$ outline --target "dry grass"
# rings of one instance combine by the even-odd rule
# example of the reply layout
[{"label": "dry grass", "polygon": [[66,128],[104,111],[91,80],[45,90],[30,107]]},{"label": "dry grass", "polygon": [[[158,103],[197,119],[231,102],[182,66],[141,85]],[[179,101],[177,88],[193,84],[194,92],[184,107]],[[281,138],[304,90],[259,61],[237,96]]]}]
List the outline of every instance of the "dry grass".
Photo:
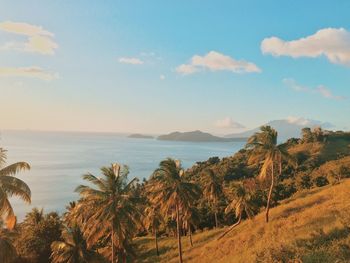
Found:
[{"label": "dry grass", "polygon": [[[319,262],[350,262],[350,179],[339,184],[300,193],[285,201],[279,206],[271,210],[271,221],[268,225],[264,221],[264,214],[259,214],[254,220],[245,221],[220,241],[215,240],[225,229],[206,231],[194,235],[194,248],[190,247],[188,239],[184,237],[184,262],[225,262],[229,263],[272,262],[298,262],[297,259],[304,263]],[[159,243],[161,255],[155,257],[154,242],[152,238],[139,238],[136,243],[140,252],[138,262],[177,262],[177,244],[175,238],[161,238]]]}]

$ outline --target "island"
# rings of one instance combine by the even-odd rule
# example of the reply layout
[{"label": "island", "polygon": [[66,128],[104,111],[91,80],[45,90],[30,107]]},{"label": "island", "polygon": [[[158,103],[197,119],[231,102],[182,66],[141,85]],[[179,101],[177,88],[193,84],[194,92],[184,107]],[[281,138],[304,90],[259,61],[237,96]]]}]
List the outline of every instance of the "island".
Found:
[{"label": "island", "polygon": [[201,132],[203,131],[195,130],[197,131],[185,132],[173,132],[169,134],[157,136],[157,140],[172,141],[180,141],[199,142],[230,142],[237,141],[244,142],[248,139],[246,138],[226,138],[215,136],[209,133]]},{"label": "island", "polygon": [[132,138],[143,139],[154,139],[154,137],[149,135],[137,134],[132,134],[128,136],[128,138]]}]

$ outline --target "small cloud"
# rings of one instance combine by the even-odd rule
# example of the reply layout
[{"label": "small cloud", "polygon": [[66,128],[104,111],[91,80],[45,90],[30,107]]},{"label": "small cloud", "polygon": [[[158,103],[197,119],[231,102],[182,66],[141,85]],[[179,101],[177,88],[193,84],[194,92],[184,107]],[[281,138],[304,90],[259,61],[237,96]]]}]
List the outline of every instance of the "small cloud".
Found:
[{"label": "small cloud", "polygon": [[317,127],[317,126],[325,128],[330,128],[334,127],[334,125],[328,122],[324,122],[316,120],[308,119],[307,119],[303,117],[288,116],[286,120],[288,123],[297,125],[305,127]]},{"label": "small cloud", "polygon": [[343,100],[346,98],[342,96],[337,96],[333,94],[332,93],[330,89],[323,85],[318,85],[318,86],[314,88],[301,85],[297,83],[294,79],[290,78],[286,78],[281,81],[290,88],[298,92],[303,92],[313,94],[317,94],[325,98],[330,99],[339,100]]},{"label": "small cloud", "polygon": [[261,44],[261,49],[264,54],[270,54],[274,56],[289,56],[294,58],[305,57],[309,57],[314,58],[324,56],[332,63],[350,66],[350,32],[342,28],[326,28],[318,31],[314,34],[300,39],[290,41],[286,41],[276,37],[265,38]]},{"label": "small cloud", "polygon": [[39,67],[31,66],[33,67],[10,68],[12,67],[1,67],[0,70],[0,78],[3,77],[26,77],[35,78],[47,81],[50,81],[54,79],[58,78],[58,74],[56,73],[47,72]]},{"label": "small cloud", "polygon": [[160,75],[160,80],[165,80],[166,76],[165,78],[165,75],[161,74],[163,75]]},{"label": "small cloud", "polygon": [[287,116],[287,122],[291,124],[295,124],[303,126],[306,126],[311,124],[311,120],[307,119],[306,119],[302,117],[289,116],[288,118]]},{"label": "small cloud", "polygon": [[226,118],[216,121],[215,126],[219,128],[226,128],[237,129],[241,129],[245,128],[245,126],[239,123],[234,121],[232,118],[228,117],[226,117]]},{"label": "small cloud", "polygon": [[197,72],[201,70],[200,69],[193,65],[189,64],[183,64],[181,65],[176,68],[176,72],[177,72],[184,75],[192,74]]},{"label": "small cloud", "polygon": [[40,26],[31,25],[31,24],[7,21],[0,23],[0,31],[26,36],[28,41],[24,42],[7,42],[0,46],[0,50],[11,50],[22,51],[26,52],[39,53],[45,55],[53,55],[58,47],[58,44],[53,40],[54,34],[44,29]]},{"label": "small cloud", "polygon": [[122,63],[127,64],[140,65],[144,64],[144,61],[140,60],[139,58],[127,57],[121,57],[123,58],[119,58],[119,62]]},{"label": "small cloud", "polygon": [[220,53],[215,51],[211,51],[203,56],[196,55],[191,58],[190,63],[181,65],[176,68],[177,72],[184,75],[191,74],[201,71],[206,70],[206,69],[214,72],[217,71],[230,71],[236,73],[242,73],[261,72],[261,69],[257,67],[254,63],[241,60],[236,60],[229,56]]}]

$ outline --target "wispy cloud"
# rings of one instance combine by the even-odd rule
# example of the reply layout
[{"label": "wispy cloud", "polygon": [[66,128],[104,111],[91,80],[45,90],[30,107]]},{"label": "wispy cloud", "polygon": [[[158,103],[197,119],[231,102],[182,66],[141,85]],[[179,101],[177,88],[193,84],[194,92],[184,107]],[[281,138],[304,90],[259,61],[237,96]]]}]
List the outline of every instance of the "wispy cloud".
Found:
[{"label": "wispy cloud", "polygon": [[184,75],[191,74],[201,71],[205,70],[216,71],[230,71],[236,73],[242,73],[261,72],[261,69],[253,63],[242,60],[236,60],[233,58],[215,51],[211,51],[203,56],[195,55],[191,58],[190,63],[181,65],[176,68],[177,72]]},{"label": "wispy cloud", "polygon": [[53,73],[46,71],[39,67],[31,66],[33,67],[22,67],[18,68],[6,67],[0,67],[0,78],[3,77],[26,77],[35,78],[47,81],[50,81],[59,77],[57,73]]},{"label": "wispy cloud", "polygon": [[289,56],[294,58],[303,57],[309,57],[313,58],[323,56],[327,57],[330,62],[343,65],[350,66],[350,32],[343,28],[326,28],[318,31],[314,34],[300,39],[290,41],[286,41],[276,37],[265,38],[261,44],[261,49],[264,54],[271,54],[274,56]]},{"label": "wispy cloud", "polygon": [[122,63],[127,64],[140,65],[144,64],[144,61],[138,58],[132,57],[121,57],[120,59],[119,57],[119,62]]},{"label": "wispy cloud", "polygon": [[7,21],[0,23],[0,31],[26,36],[28,41],[24,42],[18,42],[10,41],[0,45],[0,50],[11,50],[22,51],[26,52],[39,53],[45,55],[53,55],[58,47],[58,44],[53,40],[54,34],[44,29],[40,26],[32,25],[27,23],[23,23]]},{"label": "wispy cloud", "polygon": [[224,128],[229,129],[227,128],[236,129],[241,129],[245,128],[245,126],[235,121],[231,118],[230,117],[226,117],[223,119],[217,120],[215,124],[216,127],[220,128]]},{"label": "wispy cloud", "polygon": [[282,80],[283,83],[290,88],[298,92],[303,92],[313,94],[317,94],[325,98],[330,99],[338,100],[342,100],[346,99],[345,97],[341,96],[334,95],[329,88],[323,85],[319,85],[316,87],[310,87],[298,84],[294,79],[290,78],[286,78]]}]

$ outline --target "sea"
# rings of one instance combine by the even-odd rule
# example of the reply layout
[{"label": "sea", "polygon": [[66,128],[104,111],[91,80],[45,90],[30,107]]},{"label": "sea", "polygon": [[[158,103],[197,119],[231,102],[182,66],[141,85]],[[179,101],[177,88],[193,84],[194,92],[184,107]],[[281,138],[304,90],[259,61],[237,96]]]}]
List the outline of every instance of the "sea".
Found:
[{"label": "sea", "polygon": [[78,199],[78,195],[74,191],[79,184],[87,184],[82,179],[82,175],[89,172],[99,177],[99,169],[103,166],[107,166],[116,162],[129,166],[130,171],[129,178],[147,179],[158,166],[160,161],[168,157],[180,159],[184,168],[189,168],[197,162],[206,160],[210,157],[226,157],[232,155],[244,146],[244,142],[193,142],[161,141],[154,139],[144,139],[128,138],[126,134],[102,133],[58,132],[24,131],[6,131],[1,131],[0,142],[0,147],[7,150],[7,163],[11,164],[20,161],[26,161],[32,166],[30,171],[21,172],[16,176],[28,184],[32,192],[32,201],[29,205],[16,198],[11,198],[11,202],[19,221],[23,220],[25,214],[34,207],[43,208],[45,212],[55,211],[61,214],[69,202]]}]

